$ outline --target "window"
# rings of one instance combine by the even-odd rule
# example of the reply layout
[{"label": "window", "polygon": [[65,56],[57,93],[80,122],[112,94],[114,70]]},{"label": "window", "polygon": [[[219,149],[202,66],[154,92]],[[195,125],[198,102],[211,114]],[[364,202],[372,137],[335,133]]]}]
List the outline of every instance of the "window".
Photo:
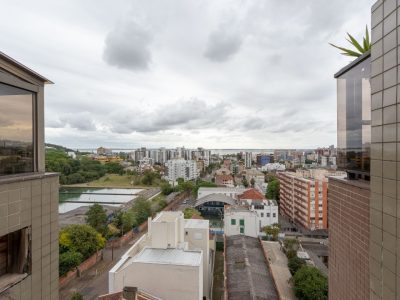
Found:
[{"label": "window", "polygon": [[236,225],[236,219],[231,219],[231,225]]},{"label": "window", "polygon": [[33,133],[35,128],[34,123],[35,102],[33,93],[25,90],[0,83],[0,105],[1,109],[0,114],[0,176],[5,175],[23,173],[34,172],[34,137]]},{"label": "window", "polygon": [[264,213],[261,213],[261,217],[263,218],[264,217]]},{"label": "window", "polygon": [[244,234],[244,227],[241,227],[240,230],[240,234]]},{"label": "window", "polygon": [[275,218],[276,217],[276,213],[273,213],[273,218]]},{"label": "window", "polygon": [[241,219],[240,222],[240,226],[244,226],[244,219]]},{"label": "window", "polygon": [[10,287],[24,278],[29,274],[30,274],[31,262],[30,256],[31,252],[30,228],[26,228],[10,233],[4,236],[0,237],[0,293],[4,290]]},{"label": "window", "polygon": [[267,217],[269,218],[270,217],[270,213],[266,213]]}]

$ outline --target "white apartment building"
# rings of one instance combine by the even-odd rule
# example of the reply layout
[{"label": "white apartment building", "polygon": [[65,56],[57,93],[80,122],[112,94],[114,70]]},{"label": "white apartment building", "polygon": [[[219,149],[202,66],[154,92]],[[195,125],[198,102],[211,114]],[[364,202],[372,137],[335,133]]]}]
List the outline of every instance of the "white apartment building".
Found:
[{"label": "white apartment building", "polygon": [[250,206],[249,209],[257,213],[259,227],[260,231],[263,227],[278,223],[278,206],[276,201],[274,200],[264,200],[260,201],[253,201]]},{"label": "white apartment building", "polygon": [[284,164],[276,163],[269,163],[261,167],[261,171],[284,171],[286,170],[286,166]]},{"label": "white apartment building", "polygon": [[124,286],[134,286],[162,299],[186,299],[191,300],[210,299],[212,282],[212,265],[213,245],[210,249],[209,232],[209,220],[185,220],[182,212],[160,212],[152,221],[149,217],[148,233],[142,237],[124,254],[120,260],[109,272],[109,293],[115,293],[123,290]]},{"label": "white apartment building", "polygon": [[244,155],[244,160],[245,168],[251,168],[252,166],[252,152],[245,152]]},{"label": "white apartment building", "polygon": [[174,160],[168,160],[165,165],[166,166],[165,179],[169,181],[170,182],[176,182],[178,178],[183,178],[185,181],[197,179],[199,175],[197,168],[196,162],[192,160],[176,159],[172,159]]}]

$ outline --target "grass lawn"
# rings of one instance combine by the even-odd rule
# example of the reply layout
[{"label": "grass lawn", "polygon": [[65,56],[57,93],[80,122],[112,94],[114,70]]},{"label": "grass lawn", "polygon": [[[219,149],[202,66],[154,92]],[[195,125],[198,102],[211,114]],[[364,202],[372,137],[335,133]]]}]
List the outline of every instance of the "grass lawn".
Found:
[{"label": "grass lawn", "polygon": [[69,186],[84,187],[112,187],[135,188],[144,188],[155,187],[159,186],[160,181],[159,179],[155,179],[152,186],[144,185],[141,182],[142,176],[138,175],[137,176],[133,175],[106,174],[106,175],[96,180],[86,183],[75,184]]}]

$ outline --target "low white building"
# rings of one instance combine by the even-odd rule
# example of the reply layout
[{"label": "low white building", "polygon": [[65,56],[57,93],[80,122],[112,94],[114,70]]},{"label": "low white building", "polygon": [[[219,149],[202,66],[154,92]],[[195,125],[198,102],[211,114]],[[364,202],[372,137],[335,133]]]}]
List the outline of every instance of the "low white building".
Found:
[{"label": "low white building", "polygon": [[258,218],[259,228],[261,231],[263,227],[278,223],[278,206],[276,201],[274,200],[261,200],[263,201],[252,202],[250,207],[248,208],[252,211],[256,212]]},{"label": "low white building", "polygon": [[146,291],[162,299],[191,299],[195,300],[210,299],[212,282],[212,260],[213,251],[210,247],[209,234],[209,220],[185,220],[182,212],[160,212],[153,220],[149,219],[148,233],[142,237],[124,254],[120,260],[109,272],[109,293],[121,292],[124,286],[134,286]]},{"label": "low white building", "polygon": [[259,237],[259,232],[258,217],[256,212],[240,206],[229,206],[224,208],[224,233],[226,236],[239,235],[244,235],[252,237]]},{"label": "low white building", "polygon": [[198,199],[213,194],[222,194],[229,197],[236,199],[238,195],[242,194],[248,189],[246,188],[242,188],[236,187],[232,188],[226,187],[200,187],[198,191]]},{"label": "low white building", "polygon": [[286,168],[285,164],[275,163],[269,163],[261,167],[261,171],[265,171],[269,172],[270,171],[285,171],[286,169]]},{"label": "low white building", "polygon": [[169,181],[170,182],[177,182],[178,178],[182,178],[184,181],[193,180],[199,177],[199,173],[198,171],[196,162],[192,160],[176,159],[171,159],[173,160],[168,160],[165,164],[166,168],[165,175],[165,179]]}]

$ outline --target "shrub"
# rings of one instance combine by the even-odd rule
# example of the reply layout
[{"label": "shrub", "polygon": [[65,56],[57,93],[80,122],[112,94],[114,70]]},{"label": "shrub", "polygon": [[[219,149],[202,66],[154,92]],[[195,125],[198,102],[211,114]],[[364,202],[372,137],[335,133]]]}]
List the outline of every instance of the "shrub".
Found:
[{"label": "shrub", "polygon": [[78,252],[83,255],[83,259],[87,259],[91,255],[105,246],[105,238],[92,227],[88,225],[69,225],[61,230],[59,235],[60,251],[61,253],[69,251]]},{"label": "shrub", "polygon": [[305,264],[304,260],[301,259],[296,256],[289,259],[288,263],[288,267],[292,275],[294,275],[301,267],[305,265]]},{"label": "shrub", "polygon": [[60,253],[59,260],[59,275],[62,276],[64,275],[73,268],[77,266],[83,261],[83,257],[82,254],[74,251],[68,251],[61,254]]},{"label": "shrub", "polygon": [[289,260],[295,257],[297,257],[297,251],[291,249],[287,251],[286,254],[286,255]]},{"label": "shrub", "polygon": [[106,211],[100,204],[94,203],[96,204],[91,205],[86,213],[86,223],[95,229],[100,233],[104,235],[105,235],[107,226],[107,216]]},{"label": "shrub", "polygon": [[193,217],[191,216],[197,215],[195,216],[199,216],[201,215],[200,212],[193,208],[188,207],[184,209],[183,214],[184,212],[184,217],[185,219],[189,219]]},{"label": "shrub", "polygon": [[326,277],[321,274],[319,270],[313,267],[303,266],[296,272],[293,278],[294,282],[294,289],[296,297],[300,300],[323,300],[328,299],[328,282]]},{"label": "shrub", "polygon": [[82,300],[84,299],[82,295],[78,292],[74,292],[70,299],[71,300]]}]

